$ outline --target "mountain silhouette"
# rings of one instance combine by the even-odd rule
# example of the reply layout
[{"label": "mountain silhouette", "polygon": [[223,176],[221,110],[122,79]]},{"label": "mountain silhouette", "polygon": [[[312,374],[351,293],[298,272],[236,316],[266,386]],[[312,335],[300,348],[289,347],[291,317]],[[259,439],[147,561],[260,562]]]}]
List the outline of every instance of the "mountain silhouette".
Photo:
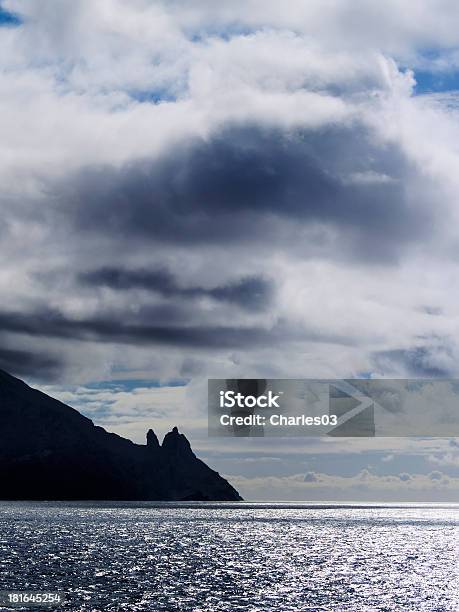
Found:
[{"label": "mountain silhouette", "polygon": [[175,428],[165,436],[161,446],[153,430],[147,431],[147,445],[140,445],[97,426],[76,410],[31,387],[0,369],[0,499],[69,500],[87,499],[94,500],[127,500],[234,501],[242,499],[236,490],[223,478],[195,456],[186,437]]}]

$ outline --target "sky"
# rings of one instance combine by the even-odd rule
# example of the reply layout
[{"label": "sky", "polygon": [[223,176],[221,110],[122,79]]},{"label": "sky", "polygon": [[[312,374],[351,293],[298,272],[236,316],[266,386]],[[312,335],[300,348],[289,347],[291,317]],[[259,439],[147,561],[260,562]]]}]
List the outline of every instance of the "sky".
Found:
[{"label": "sky", "polygon": [[112,431],[140,442],[151,425],[161,434],[176,423],[188,434],[198,454],[229,478],[245,497],[264,499],[392,499],[459,500],[459,457],[456,439],[351,441],[293,440],[266,445],[264,440],[213,441],[206,436],[206,378],[458,377],[459,340],[459,203],[459,5],[452,0],[330,0],[290,1],[287,7],[271,0],[208,1],[91,0],[3,0],[0,11],[0,367],[63,399]]}]

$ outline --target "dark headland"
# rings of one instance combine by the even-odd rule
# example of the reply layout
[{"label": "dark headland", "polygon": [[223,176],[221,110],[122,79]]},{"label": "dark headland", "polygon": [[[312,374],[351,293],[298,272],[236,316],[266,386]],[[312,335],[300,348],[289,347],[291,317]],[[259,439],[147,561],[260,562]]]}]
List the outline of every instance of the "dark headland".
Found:
[{"label": "dark headland", "polygon": [[22,381],[0,370],[0,500],[95,500],[236,501],[241,499],[238,493],[227,481],[195,456],[187,439],[176,427],[165,436],[161,445],[151,428],[147,434],[147,445],[139,445],[95,425],[91,420],[72,408],[27,385]]}]

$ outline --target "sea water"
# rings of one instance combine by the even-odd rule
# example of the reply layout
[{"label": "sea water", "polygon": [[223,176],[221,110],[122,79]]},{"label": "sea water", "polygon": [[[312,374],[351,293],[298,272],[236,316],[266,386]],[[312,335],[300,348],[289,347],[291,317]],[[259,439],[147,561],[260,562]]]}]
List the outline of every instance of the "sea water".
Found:
[{"label": "sea water", "polygon": [[[411,610],[459,611],[459,505],[397,505],[381,506],[344,504],[230,503],[74,502],[0,502],[0,590],[58,591],[66,594],[67,601],[56,609],[90,611],[105,610],[226,612],[313,611],[404,611]],[[31,606],[16,609],[45,609]]]}]

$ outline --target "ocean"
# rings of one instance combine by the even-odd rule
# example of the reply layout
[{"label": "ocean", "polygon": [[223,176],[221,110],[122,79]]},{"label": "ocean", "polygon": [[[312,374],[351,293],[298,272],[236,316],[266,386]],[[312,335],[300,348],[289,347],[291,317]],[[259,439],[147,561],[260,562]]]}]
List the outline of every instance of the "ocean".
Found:
[{"label": "ocean", "polygon": [[[0,502],[0,589],[5,590],[30,591],[58,591],[66,594],[66,602],[54,609],[86,611],[108,610],[204,612],[377,611],[459,611],[459,505],[378,505],[270,503],[36,502]],[[40,610],[44,607],[15,607],[22,610]]]}]

